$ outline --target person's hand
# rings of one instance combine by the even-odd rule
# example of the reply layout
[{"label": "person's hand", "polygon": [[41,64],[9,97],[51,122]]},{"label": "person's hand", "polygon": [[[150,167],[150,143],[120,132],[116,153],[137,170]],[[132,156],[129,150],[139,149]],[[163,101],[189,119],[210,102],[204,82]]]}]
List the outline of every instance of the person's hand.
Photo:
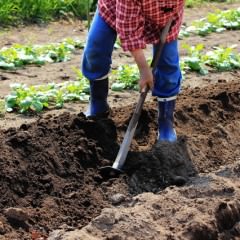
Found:
[{"label": "person's hand", "polygon": [[139,84],[140,92],[143,92],[147,90],[145,89],[152,89],[153,87],[153,80],[154,82],[152,71],[150,67],[149,66],[145,66],[147,67],[141,68],[139,69],[140,75]]},{"label": "person's hand", "polygon": [[152,89],[153,87],[153,76],[152,71],[146,60],[143,49],[138,49],[131,51],[131,52],[137,64],[139,70],[140,76],[139,82],[140,92],[143,92],[147,90],[148,89]]}]

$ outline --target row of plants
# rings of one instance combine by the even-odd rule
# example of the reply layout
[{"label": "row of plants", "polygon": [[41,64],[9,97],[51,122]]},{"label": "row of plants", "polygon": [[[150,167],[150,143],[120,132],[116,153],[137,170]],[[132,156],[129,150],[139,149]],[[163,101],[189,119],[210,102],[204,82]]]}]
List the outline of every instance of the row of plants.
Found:
[{"label": "row of plants", "polygon": [[[183,47],[187,50],[187,56],[183,57],[180,62],[180,66],[184,77],[189,71],[194,71],[202,75],[206,75],[210,71],[230,71],[236,69],[240,69],[240,54],[234,50],[236,46],[231,46],[226,48],[220,47],[216,47],[212,50],[204,53],[204,44],[199,44],[195,46],[190,46],[184,43]],[[129,65],[122,65],[116,70],[112,70],[112,79],[114,82],[111,87],[113,91],[122,91],[128,89],[138,89],[138,83],[139,75],[138,70],[136,65],[131,66]]]},{"label": "row of plants", "polygon": [[[11,85],[11,93],[5,99],[5,107],[8,112],[16,111],[23,113],[30,111],[39,112],[46,108],[52,107],[59,108],[63,106],[64,102],[76,100],[84,101],[88,101],[88,92],[89,88],[88,81],[82,77],[81,73],[78,72],[78,81],[70,81],[59,84],[52,83],[47,85],[27,86],[24,84],[15,84]],[[32,45],[25,46],[17,44],[10,48],[4,48],[0,50],[0,68],[8,69],[12,69],[23,66],[27,64],[34,64],[41,65],[47,62],[58,62],[70,60],[70,55],[75,49],[83,48],[83,43],[78,40],[74,40],[69,38],[60,43],[54,44],[49,44],[44,46]],[[234,52],[234,46],[226,48],[217,47],[211,51],[204,53],[204,45],[200,44],[196,46],[183,45],[187,50],[188,54],[181,61],[181,68],[184,75],[189,71],[195,71],[201,74],[207,74],[209,70],[220,71],[229,71],[235,69],[240,68],[240,54]],[[198,20],[198,26],[196,20],[195,29],[190,31],[199,34],[197,26],[204,31],[204,24],[211,23],[212,29],[208,28],[208,33],[215,31],[220,31],[219,29],[225,30],[228,22],[228,25],[235,26],[234,30],[239,28],[239,17],[240,9],[233,9],[231,10],[210,14],[204,19]],[[112,71],[112,90],[117,91],[122,91],[126,89],[131,89],[138,90],[138,83],[139,75],[137,65],[122,65],[117,69]],[[115,47],[119,48],[119,42],[117,42]],[[225,29],[221,24],[225,23]],[[189,35],[189,29],[186,29]]]},{"label": "row of plants", "polygon": [[[0,49],[0,68],[3,69],[10,69],[10,70],[21,67],[25,65],[31,64],[42,65],[48,62],[59,62],[66,61],[70,59],[70,54],[76,49],[83,48],[84,44],[79,40],[74,40],[69,38],[60,43],[42,45],[24,45],[16,44],[9,48],[3,47],[5,48]],[[183,38],[183,36],[188,36],[192,33],[200,34],[200,35],[204,36],[212,32],[219,32],[223,31],[227,29],[240,29],[240,8],[238,9],[233,9],[225,11],[219,11],[215,13],[211,13],[205,18],[194,22],[192,26],[186,28],[181,30],[180,34],[180,38]],[[120,44],[117,40],[114,48],[119,48]]]},{"label": "row of plants", "polygon": [[[17,111],[21,113],[31,112],[40,112],[45,108],[62,108],[65,102],[72,101],[80,101],[87,102],[89,99],[89,84],[88,80],[84,78],[79,70],[77,70],[78,77],[76,81],[69,81],[57,84],[55,83],[51,83],[46,85],[28,86],[24,84],[15,84],[11,85],[11,92],[5,99],[5,105],[6,111],[10,112]],[[181,63],[182,72],[185,74],[189,71],[195,71],[201,74],[207,74],[209,70],[214,71],[230,71],[234,69],[240,69],[240,54],[235,52],[233,46],[226,48],[217,47],[211,51],[209,51],[204,54],[204,46],[200,44],[196,46],[190,46],[186,45],[184,46],[188,51],[188,56],[182,58]],[[139,73],[136,65],[123,65],[117,69],[112,71],[111,78],[112,83],[111,88],[114,91],[122,91],[128,89],[138,90],[138,85]]]},{"label": "row of plants", "polygon": [[191,25],[192,26],[183,26],[180,32],[179,37],[181,38],[189,36],[192,34],[197,34],[201,36],[205,36],[213,32],[222,32],[226,30],[239,30],[240,28],[240,8],[236,9],[231,9],[223,11],[219,10],[213,13],[209,13],[206,17],[199,20],[194,21]]},{"label": "row of plants", "polygon": [[48,62],[50,63],[57,62],[62,62],[66,61],[70,59],[70,55],[74,50],[78,49],[83,48],[83,44],[80,40],[76,40],[69,38],[59,43],[55,43],[44,45],[24,45],[16,44],[11,47],[7,48],[8,47],[3,47],[0,51],[0,69],[10,70],[25,66],[26,65],[33,64],[38,65],[42,65]]},{"label": "row of plants", "polygon": [[24,84],[11,84],[11,92],[5,99],[5,108],[7,112],[19,111],[19,113],[34,112],[41,112],[45,108],[62,108],[65,102],[73,101],[77,101],[88,102],[89,98],[89,86],[88,82],[83,79],[80,81],[70,81],[58,84],[54,83],[50,83],[46,85],[28,86]]},{"label": "row of plants", "polygon": [[199,44],[195,46],[190,46],[186,44],[182,46],[186,49],[187,49],[188,55],[188,56],[183,57],[181,61],[181,68],[184,75],[187,71],[194,71],[204,75],[208,74],[208,70],[219,71],[230,71],[236,69],[240,69],[240,53],[235,52],[236,45],[231,46],[226,48],[220,47],[214,47],[214,49],[205,53],[204,52],[204,46],[203,44]]}]

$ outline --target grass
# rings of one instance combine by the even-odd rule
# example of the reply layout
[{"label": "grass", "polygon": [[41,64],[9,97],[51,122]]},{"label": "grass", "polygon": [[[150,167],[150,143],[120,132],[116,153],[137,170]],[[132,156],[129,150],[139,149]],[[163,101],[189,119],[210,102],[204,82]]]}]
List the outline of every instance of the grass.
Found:
[{"label": "grass", "polygon": [[[88,0],[0,0],[0,26],[13,25],[17,25],[21,23],[38,23],[45,22],[65,16],[71,16],[81,18],[87,18],[88,8]],[[89,0],[90,4],[93,1]]]},{"label": "grass", "polygon": [[227,3],[240,2],[240,0],[186,0],[185,6],[189,8],[190,8],[201,5],[201,4],[208,3],[214,3],[212,2],[219,3]]}]

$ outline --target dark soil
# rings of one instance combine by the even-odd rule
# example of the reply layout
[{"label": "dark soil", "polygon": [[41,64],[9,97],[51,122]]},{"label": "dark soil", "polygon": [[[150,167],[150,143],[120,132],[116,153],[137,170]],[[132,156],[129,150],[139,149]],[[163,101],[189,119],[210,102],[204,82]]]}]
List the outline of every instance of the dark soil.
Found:
[{"label": "dark soil", "polygon": [[[233,163],[240,154],[239,138],[240,130],[240,83],[220,83],[216,85],[211,85],[207,88],[183,91],[179,98],[176,113],[176,129],[179,135],[178,142],[174,144],[164,143],[156,144],[156,122],[157,114],[155,101],[146,103],[136,132],[136,136],[132,144],[125,168],[126,172],[118,178],[109,180],[103,179],[99,173],[99,167],[111,165],[115,158],[133,110],[133,105],[120,109],[114,108],[108,119],[87,120],[83,114],[73,115],[66,113],[59,116],[51,116],[40,118],[36,123],[24,124],[19,129],[13,128],[0,132],[0,179],[1,183],[0,194],[0,211],[0,234],[8,239],[30,239],[34,229],[45,234],[64,225],[80,228],[85,225],[103,209],[111,204],[110,197],[117,193],[129,196],[148,191],[157,192],[169,185],[182,185],[190,177],[200,172],[211,171],[224,164]],[[21,217],[5,213],[12,207],[20,209],[25,217]]]}]

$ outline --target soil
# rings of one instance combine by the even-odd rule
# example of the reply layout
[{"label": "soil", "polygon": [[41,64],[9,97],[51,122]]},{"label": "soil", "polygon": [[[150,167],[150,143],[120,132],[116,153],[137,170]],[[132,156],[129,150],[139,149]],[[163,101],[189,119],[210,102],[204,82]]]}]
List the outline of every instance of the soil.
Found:
[{"label": "soil", "polygon": [[[175,126],[179,137],[176,143],[157,143],[157,101],[148,95],[124,168],[124,174],[110,179],[101,175],[100,167],[111,166],[116,157],[133,112],[138,93],[132,91],[121,93],[110,92],[109,100],[111,108],[109,118],[95,119],[87,119],[82,112],[86,105],[81,103],[68,104],[61,110],[49,110],[42,114],[25,116],[7,113],[0,121],[0,196],[0,239],[30,239],[34,240],[47,239],[53,240],[94,239],[117,240],[130,239],[176,239],[213,240],[240,239],[240,140],[240,71],[224,73],[211,72],[208,76],[201,77],[195,74],[189,74],[183,83],[183,89],[178,98],[175,114]],[[15,72],[0,72],[5,80],[0,81],[1,98],[9,91],[8,85],[14,81],[39,84],[55,80],[59,82],[74,77],[71,68],[78,65],[82,52],[76,52],[71,62],[47,65],[40,68],[32,66]],[[36,43],[55,41],[67,35],[71,37],[85,33],[84,27],[79,23],[70,23],[64,22],[42,27],[30,27],[8,31],[2,38],[2,45],[26,41],[30,33]],[[207,45],[209,49],[216,44],[239,43],[239,31],[220,34],[213,34],[207,38]],[[115,64],[131,63],[132,59],[127,54],[117,50],[114,54]],[[204,7],[193,14],[191,10],[186,11],[185,22],[205,15],[208,9]],[[239,7],[239,4],[228,5],[218,4],[220,8]],[[199,37],[194,36],[183,41],[200,42]],[[63,31],[58,31],[61,23]]]}]

